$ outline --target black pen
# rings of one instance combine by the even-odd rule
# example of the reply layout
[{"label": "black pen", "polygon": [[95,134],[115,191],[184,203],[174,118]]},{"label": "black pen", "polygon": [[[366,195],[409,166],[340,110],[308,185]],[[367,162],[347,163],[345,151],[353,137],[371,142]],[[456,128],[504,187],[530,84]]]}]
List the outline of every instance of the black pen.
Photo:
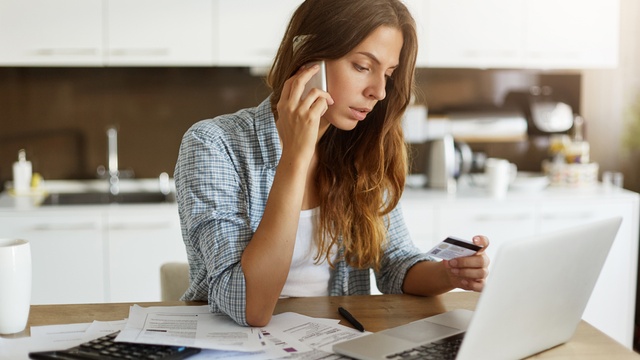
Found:
[{"label": "black pen", "polygon": [[347,310],[342,307],[339,307],[338,310],[339,313],[351,324],[358,330],[362,332],[364,332],[364,328],[362,324],[353,317]]}]

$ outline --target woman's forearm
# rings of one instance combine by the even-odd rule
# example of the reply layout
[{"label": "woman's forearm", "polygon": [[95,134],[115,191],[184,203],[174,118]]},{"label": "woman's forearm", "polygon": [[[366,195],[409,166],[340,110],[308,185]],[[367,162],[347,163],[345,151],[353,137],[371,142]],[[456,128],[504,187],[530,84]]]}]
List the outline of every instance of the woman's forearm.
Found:
[{"label": "woman's forearm", "polygon": [[246,312],[247,322],[253,326],[264,326],[269,322],[279,296],[287,278],[294,249],[298,224],[305,188],[305,183],[309,162],[297,156],[289,156],[283,152],[266,205],[263,217],[252,239],[247,246],[242,255],[242,268],[244,273],[246,285]]}]

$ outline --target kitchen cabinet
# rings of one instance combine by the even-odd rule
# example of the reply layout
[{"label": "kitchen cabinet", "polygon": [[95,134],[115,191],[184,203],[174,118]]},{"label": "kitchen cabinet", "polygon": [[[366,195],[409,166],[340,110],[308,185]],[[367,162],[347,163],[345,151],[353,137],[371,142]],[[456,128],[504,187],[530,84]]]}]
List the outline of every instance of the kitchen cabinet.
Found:
[{"label": "kitchen cabinet", "polygon": [[110,66],[169,66],[173,65],[190,66],[210,66],[213,62],[214,54],[214,4],[212,0],[190,0],[186,1],[170,0],[105,0],[105,25],[104,29],[106,36],[105,65]]},{"label": "kitchen cabinet", "polygon": [[229,1],[219,0],[217,4],[219,17],[217,18],[218,46],[218,56],[216,64],[222,66],[270,67],[273,61],[288,24],[293,12],[302,1],[298,0],[276,0],[264,1],[242,0]]},{"label": "kitchen cabinet", "polygon": [[109,278],[109,302],[159,301],[161,297],[160,280],[160,266],[166,262],[187,262],[186,252],[181,233],[177,207],[173,205],[163,205],[154,207],[146,207],[142,213],[137,206],[122,206],[109,208],[107,222]]},{"label": "kitchen cabinet", "polygon": [[[595,325],[602,331],[629,346],[632,340],[628,330],[634,327],[635,302],[622,299],[635,299],[636,291],[636,272],[633,264],[637,264],[638,232],[638,211],[632,202],[608,201],[606,199],[595,204],[592,200],[578,200],[570,204],[552,201],[540,205],[538,209],[538,223],[537,228],[542,232],[554,231],[571,226],[578,226],[587,222],[615,216],[622,216],[624,220],[619,230],[615,241],[609,253],[607,262],[601,273],[592,297],[586,309],[583,317],[589,322]],[[601,311],[601,309],[611,307],[609,311]],[[634,221],[632,215],[636,216]]]},{"label": "kitchen cabinet", "polygon": [[578,0],[525,0],[524,25],[526,30],[523,43],[524,49],[524,67],[559,68],[570,68],[615,67],[618,61],[619,15],[620,9],[618,0],[592,0],[588,1]]},{"label": "kitchen cabinet", "polygon": [[591,1],[571,0],[490,0],[479,2],[471,0],[452,0],[448,1],[428,0],[423,7],[426,20],[426,35],[421,41],[421,46],[426,47],[426,63],[428,67],[495,68],[537,68],[541,69],[592,68],[611,68],[617,66],[619,35],[619,0],[595,0]]},{"label": "kitchen cabinet", "polygon": [[32,243],[33,289],[32,304],[121,302],[126,301],[160,301],[160,267],[163,263],[175,261],[186,262],[187,258],[180,229],[177,204],[168,204],[62,206],[38,207],[19,210],[0,207],[0,227],[3,237],[24,238]]},{"label": "kitchen cabinet", "polygon": [[440,1],[426,1],[425,9],[426,13],[426,34],[421,45],[426,48],[426,64],[430,67],[514,67],[520,64],[522,57],[521,43],[524,29],[521,21],[522,17],[522,2],[511,0],[488,0],[484,1],[464,0],[456,0]]},{"label": "kitchen cabinet", "polygon": [[103,59],[103,27],[102,6],[103,0],[0,0],[0,59],[0,65],[7,66],[101,66]]},{"label": "kitchen cabinet", "polygon": [[[230,1],[224,0],[60,0],[53,2],[45,0],[0,0],[0,66],[240,66],[265,68],[271,65],[291,15],[302,0],[261,1],[243,0]],[[440,68],[540,68],[544,69],[567,68],[614,68],[618,63],[619,0],[488,0],[480,2],[472,0],[404,0],[417,22],[419,47],[417,66]]]},{"label": "kitchen cabinet", "polygon": [[[625,190],[611,191],[598,187],[591,189],[573,189],[553,187],[540,192],[510,192],[506,198],[498,200],[487,197],[481,189],[463,189],[452,195],[442,191],[407,189],[403,195],[401,202],[407,226],[414,242],[423,250],[432,248],[437,242],[449,235],[470,239],[473,235],[480,234],[488,236],[491,242],[487,252],[492,260],[496,260],[495,255],[501,244],[527,237],[579,225],[591,221],[616,216],[622,216],[623,222],[583,316],[585,320],[630,349],[633,341],[638,252],[640,208],[640,195]],[[431,225],[433,229],[424,229]]]},{"label": "kitchen cabinet", "polygon": [[105,301],[105,261],[104,254],[105,240],[103,230],[103,215],[99,212],[76,210],[60,210],[55,212],[49,211],[6,213],[0,214],[0,227],[3,237],[21,238],[30,241],[32,256],[32,304],[96,303]]}]

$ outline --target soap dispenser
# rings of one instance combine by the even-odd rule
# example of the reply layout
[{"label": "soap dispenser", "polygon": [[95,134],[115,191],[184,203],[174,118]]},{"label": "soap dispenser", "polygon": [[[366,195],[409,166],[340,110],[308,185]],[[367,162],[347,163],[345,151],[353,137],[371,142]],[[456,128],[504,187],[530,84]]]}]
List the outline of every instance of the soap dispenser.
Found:
[{"label": "soap dispenser", "polygon": [[18,155],[18,161],[13,163],[13,187],[16,194],[22,194],[29,193],[30,191],[32,175],[32,166],[31,162],[26,160],[26,153],[24,149],[20,149]]}]

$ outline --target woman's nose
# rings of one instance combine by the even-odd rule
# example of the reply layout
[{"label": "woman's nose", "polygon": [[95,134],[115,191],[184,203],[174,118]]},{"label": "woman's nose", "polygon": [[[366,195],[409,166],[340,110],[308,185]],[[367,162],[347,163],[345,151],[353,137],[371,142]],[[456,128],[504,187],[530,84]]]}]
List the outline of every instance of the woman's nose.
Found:
[{"label": "woman's nose", "polygon": [[371,82],[366,89],[366,96],[375,99],[379,101],[383,100],[386,96],[386,77],[382,76],[381,78],[378,78]]}]

